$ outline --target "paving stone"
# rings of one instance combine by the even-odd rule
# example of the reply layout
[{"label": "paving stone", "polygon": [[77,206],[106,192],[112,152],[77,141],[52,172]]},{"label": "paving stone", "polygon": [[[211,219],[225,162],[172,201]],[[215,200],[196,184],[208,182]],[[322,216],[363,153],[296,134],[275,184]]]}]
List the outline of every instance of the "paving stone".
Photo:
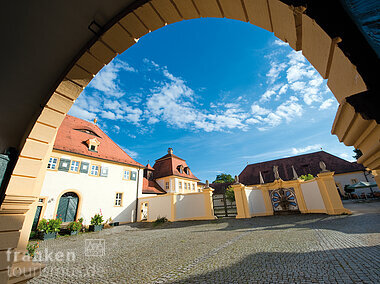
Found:
[{"label": "paving stone", "polygon": [[[45,249],[54,253],[61,252],[65,255],[69,252],[75,253],[75,260],[47,261],[47,267],[38,278],[33,279],[30,283],[380,283],[380,201],[370,205],[379,209],[370,212],[362,211],[355,204],[357,211],[355,215],[329,216],[320,214],[259,217],[245,220],[227,219],[212,221],[195,221],[170,223],[155,227],[151,224],[134,224],[107,229],[97,233],[88,233],[77,236],[60,238],[41,242],[39,252],[43,253]],[[85,256],[85,240],[105,239],[105,256]]]}]

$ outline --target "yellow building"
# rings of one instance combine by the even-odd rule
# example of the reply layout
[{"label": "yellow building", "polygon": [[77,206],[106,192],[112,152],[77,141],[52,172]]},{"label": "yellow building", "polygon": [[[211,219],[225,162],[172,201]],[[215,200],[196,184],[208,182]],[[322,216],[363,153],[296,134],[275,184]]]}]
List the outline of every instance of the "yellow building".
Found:
[{"label": "yellow building", "polygon": [[[173,148],[168,148],[168,154],[156,160],[155,164],[151,170],[153,172],[151,176],[154,181],[163,189],[168,193],[187,193],[198,192],[202,191],[198,187],[198,182],[199,180],[191,171],[185,160],[173,154]],[[146,166],[149,172],[149,165]]]}]

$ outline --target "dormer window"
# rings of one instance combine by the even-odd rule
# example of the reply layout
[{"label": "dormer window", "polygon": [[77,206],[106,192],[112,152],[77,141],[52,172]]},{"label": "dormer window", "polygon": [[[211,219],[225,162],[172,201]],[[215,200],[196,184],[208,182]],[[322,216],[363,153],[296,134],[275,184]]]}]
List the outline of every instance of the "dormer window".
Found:
[{"label": "dormer window", "polygon": [[177,168],[178,172],[182,174],[184,169],[185,168],[181,165],[180,164]]},{"label": "dormer window", "polygon": [[86,143],[88,146],[89,151],[96,152],[98,152],[98,148],[100,144],[100,143],[97,138],[92,138],[94,139],[88,139],[86,142]]},{"label": "dormer window", "polygon": [[189,167],[185,167],[184,170],[184,171],[188,176],[190,174],[190,170]]},{"label": "dormer window", "polygon": [[101,137],[93,131],[94,130],[88,129],[75,129],[75,130],[88,134],[99,137]]}]

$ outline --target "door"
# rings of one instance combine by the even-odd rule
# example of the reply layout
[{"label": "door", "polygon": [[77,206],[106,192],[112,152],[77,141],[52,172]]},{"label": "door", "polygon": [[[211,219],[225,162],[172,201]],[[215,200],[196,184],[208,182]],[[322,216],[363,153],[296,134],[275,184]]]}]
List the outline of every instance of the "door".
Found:
[{"label": "door", "polygon": [[75,193],[71,192],[67,193],[65,193],[60,199],[57,211],[57,218],[61,218],[63,222],[70,222],[75,221],[77,213],[78,205],[79,198],[78,197]]},{"label": "door", "polygon": [[42,206],[37,206],[35,216],[33,221],[32,230],[33,231],[35,231],[37,228],[41,213],[42,209]]},{"label": "door", "polygon": [[147,202],[143,202],[141,206],[141,221],[145,221],[148,220],[148,204]]}]

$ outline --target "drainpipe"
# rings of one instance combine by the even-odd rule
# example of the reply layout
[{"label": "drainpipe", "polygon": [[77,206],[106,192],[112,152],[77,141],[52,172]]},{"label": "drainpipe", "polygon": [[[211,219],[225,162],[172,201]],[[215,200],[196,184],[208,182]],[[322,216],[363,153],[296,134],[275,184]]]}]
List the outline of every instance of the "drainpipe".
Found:
[{"label": "drainpipe", "polygon": [[137,178],[137,184],[136,195],[136,199],[135,203],[136,201],[135,211],[134,222],[137,222],[138,206],[138,197],[139,185],[139,181],[140,169],[142,168],[139,168]]}]

